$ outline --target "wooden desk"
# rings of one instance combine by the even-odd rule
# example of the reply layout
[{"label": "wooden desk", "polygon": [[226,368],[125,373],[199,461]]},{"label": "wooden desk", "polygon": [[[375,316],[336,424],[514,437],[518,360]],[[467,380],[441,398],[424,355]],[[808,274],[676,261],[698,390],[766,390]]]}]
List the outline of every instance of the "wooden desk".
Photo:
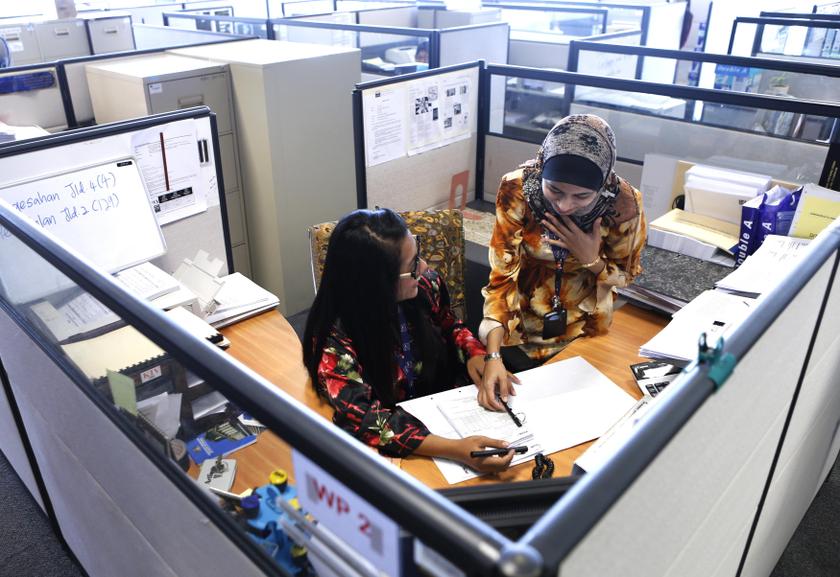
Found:
[{"label": "wooden desk", "polygon": [[[228,353],[327,419],[331,418],[332,411],[328,404],[316,395],[309,382],[308,375],[302,363],[302,351],[300,341],[287,321],[277,311],[263,314],[220,331],[233,342]],[[633,379],[628,365],[644,360],[638,356],[638,347],[651,338],[668,322],[665,318],[628,304],[616,311],[611,329],[607,335],[577,339],[553,360],[561,360],[580,355],[635,398],[640,398],[641,394]],[[271,470],[279,466],[292,473],[289,446],[270,432],[264,432],[257,443],[236,452],[233,457],[237,460],[237,474],[233,490],[237,492],[266,483]],[[409,457],[399,462],[401,468],[430,487],[441,488],[450,487],[431,459],[423,457]],[[484,476],[461,483],[456,486],[504,481],[530,480],[532,465],[529,461],[496,476]],[[592,442],[588,442],[551,455],[555,465],[555,476],[569,475],[574,461]],[[197,474],[197,468],[192,466],[193,477]]]}]

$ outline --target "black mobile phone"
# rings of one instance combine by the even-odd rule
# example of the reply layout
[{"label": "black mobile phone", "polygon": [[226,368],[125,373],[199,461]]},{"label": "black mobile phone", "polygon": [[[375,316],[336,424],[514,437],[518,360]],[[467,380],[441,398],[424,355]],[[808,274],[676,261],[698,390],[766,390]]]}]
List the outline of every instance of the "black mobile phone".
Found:
[{"label": "black mobile phone", "polygon": [[566,333],[567,317],[567,313],[566,309],[561,307],[544,314],[542,337],[544,339],[554,338],[562,336]]}]

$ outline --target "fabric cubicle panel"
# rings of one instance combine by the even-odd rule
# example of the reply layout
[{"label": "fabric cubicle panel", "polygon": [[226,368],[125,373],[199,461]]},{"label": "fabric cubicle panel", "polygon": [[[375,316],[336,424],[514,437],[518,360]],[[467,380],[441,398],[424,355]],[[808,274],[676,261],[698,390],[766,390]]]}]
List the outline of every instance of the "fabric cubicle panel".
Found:
[{"label": "fabric cubicle panel", "polygon": [[357,24],[362,25],[387,26],[397,27],[417,28],[418,10],[416,6],[399,7],[375,9],[368,10],[364,9],[357,11]]},{"label": "fabric cubicle panel", "polygon": [[[363,101],[366,92],[392,89],[405,91],[407,97],[414,90],[421,90],[430,80],[437,80],[441,83],[465,77],[469,78],[472,94],[469,100],[469,137],[412,155],[405,154],[393,160],[367,167],[365,149],[357,150],[357,163],[364,162],[364,169],[366,185],[366,207],[381,206],[400,211],[446,207],[450,199],[450,191],[455,175],[468,171],[467,200],[472,200],[475,196],[479,75],[479,66],[470,66],[450,71],[438,69],[417,75],[408,75],[407,80],[400,80],[383,86],[379,83],[370,88],[360,85]],[[368,131],[372,130],[371,119],[363,116],[364,138],[368,140]],[[407,100],[406,118],[414,114],[414,104]],[[406,122],[405,135],[407,140],[410,128]]]},{"label": "fabric cubicle panel", "polygon": [[240,550],[115,426],[41,348],[23,332],[4,310],[0,308],[0,334],[21,337],[0,340],[2,357],[62,535],[90,577],[132,577],[224,574],[250,576],[264,575]]},{"label": "fabric cubicle panel", "polygon": [[[814,343],[801,387],[773,477],[741,575],[758,577],[769,575],[837,458],[840,447],[840,390],[837,386],[837,376],[840,372],[840,280],[837,275],[836,264],[838,257],[835,252],[835,267],[833,281],[821,324]],[[821,303],[816,301],[809,304],[817,310]],[[785,350],[786,345],[782,344],[779,350]],[[840,236],[840,226],[835,229]]]},{"label": "fabric cubicle panel", "polygon": [[[712,394],[560,565],[562,575],[569,577],[615,575],[633,576],[730,577],[736,574],[806,354],[820,311],[813,303],[822,301],[833,271],[833,261],[824,263],[791,301],[775,308],[767,299],[749,316],[756,324],[763,318],[776,318],[738,361],[734,371],[716,394]],[[746,330],[749,319],[729,339]],[[774,551],[756,551],[756,555],[773,556]],[[668,411],[667,392],[661,410]]]},{"label": "fabric cubicle panel", "polygon": [[508,63],[512,65],[567,70],[569,55],[569,42],[542,42],[511,38],[509,44]]},{"label": "fabric cubicle panel", "polygon": [[446,29],[440,30],[440,59],[439,66],[443,67],[478,60],[483,60],[489,63],[508,64],[508,45],[510,30],[508,23],[490,23]]},{"label": "fabric cubicle panel", "polygon": [[[12,156],[0,157],[0,171],[7,182],[30,179],[38,174],[69,172],[81,166],[92,166],[104,160],[133,156],[132,137],[143,130],[160,126],[166,122],[160,118],[191,119],[189,111],[167,115],[160,115],[153,120],[120,122],[87,129],[87,137],[75,135],[49,147],[40,147]],[[229,271],[232,264],[228,253],[230,245],[229,238],[221,208],[222,197],[217,176],[221,171],[215,164],[217,137],[211,126],[209,110],[202,114],[198,109],[192,109],[198,138],[207,140],[210,162],[201,167],[201,178],[207,179],[208,184],[207,211],[161,226],[167,247],[167,253],[152,262],[168,272],[173,272],[185,258],[193,259],[200,248],[225,263],[223,271]]]},{"label": "fabric cubicle panel", "polygon": [[[0,93],[0,110],[3,116],[2,121],[10,125],[23,126],[35,125],[52,132],[66,129],[68,124],[55,64],[48,64],[0,69],[0,80],[4,85],[14,87],[10,90]],[[31,87],[37,85],[42,87],[37,88]]]}]

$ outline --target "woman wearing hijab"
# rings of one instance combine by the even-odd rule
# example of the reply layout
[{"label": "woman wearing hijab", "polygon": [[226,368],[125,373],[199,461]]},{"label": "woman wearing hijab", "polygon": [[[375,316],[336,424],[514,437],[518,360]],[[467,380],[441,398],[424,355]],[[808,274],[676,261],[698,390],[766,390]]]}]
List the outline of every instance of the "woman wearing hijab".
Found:
[{"label": "woman wearing hijab", "polygon": [[456,460],[484,473],[505,470],[514,454],[472,457],[471,453],[489,448],[504,449],[508,443],[479,435],[455,440],[432,434],[424,424],[396,404],[402,401],[472,382],[482,382],[485,348],[451,311],[445,282],[419,257],[419,240],[410,234],[402,218],[390,209],[356,210],[340,220],[330,237],[322,279],[307,321],[304,336],[304,361],[316,391],[334,407],[333,423],[388,456],[403,457],[413,453]]},{"label": "woman wearing hijab", "polygon": [[605,333],[611,323],[615,288],[625,286],[640,272],[639,258],[647,234],[640,192],[614,173],[616,153],[614,133],[604,120],[594,115],[571,115],[559,121],[549,132],[535,158],[503,177],[496,199],[496,218],[489,253],[491,271],[488,285],[484,289],[484,317],[478,332],[488,351],[484,377],[477,401],[489,409],[502,410],[496,394],[504,400],[514,392],[501,358],[514,371],[540,365],[575,338]]}]

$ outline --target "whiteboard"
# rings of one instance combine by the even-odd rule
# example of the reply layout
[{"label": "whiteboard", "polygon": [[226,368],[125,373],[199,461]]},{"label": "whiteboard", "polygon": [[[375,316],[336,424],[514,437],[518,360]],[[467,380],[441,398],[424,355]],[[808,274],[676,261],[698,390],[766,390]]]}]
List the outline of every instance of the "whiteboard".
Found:
[{"label": "whiteboard", "polygon": [[[109,272],[114,272],[154,258],[166,253],[166,245],[148,198],[137,164],[133,158],[122,158],[66,172],[0,186],[0,197],[61,242],[96,266]],[[0,229],[0,270],[17,271],[15,275],[3,275],[0,282],[8,299],[14,303],[28,302],[69,287],[74,284],[50,264],[21,245],[8,231]]]}]

